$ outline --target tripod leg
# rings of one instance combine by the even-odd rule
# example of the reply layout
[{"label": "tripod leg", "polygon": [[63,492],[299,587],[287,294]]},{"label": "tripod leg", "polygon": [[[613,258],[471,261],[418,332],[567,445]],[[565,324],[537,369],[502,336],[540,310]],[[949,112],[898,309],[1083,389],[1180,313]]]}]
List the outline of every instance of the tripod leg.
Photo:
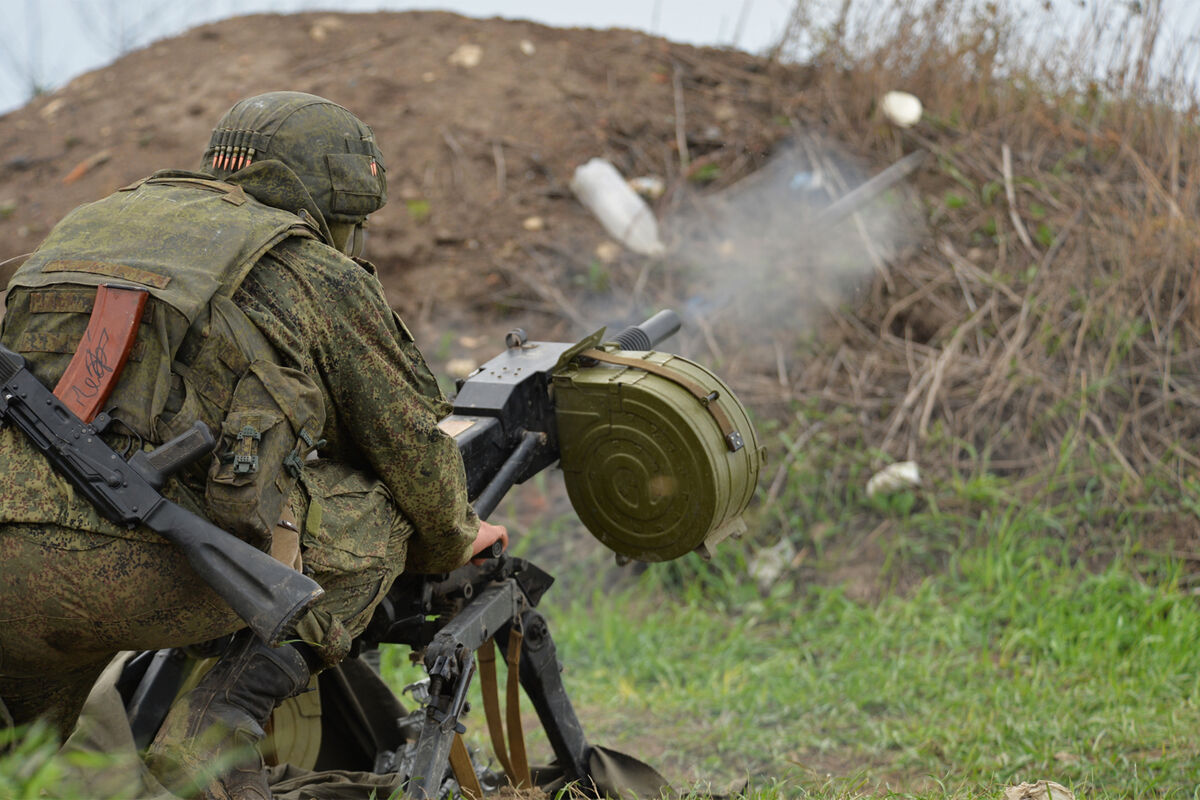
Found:
[{"label": "tripod leg", "polygon": [[475,672],[474,652],[490,638],[493,631],[506,627],[520,611],[520,593],[515,582],[510,580],[490,587],[479,595],[437,634],[425,653],[425,665],[430,678],[431,701],[426,710],[426,718],[417,742],[417,754],[405,796],[419,800],[438,797],[443,780],[449,768],[449,758],[455,732],[463,730],[459,718],[465,708],[467,688]]}]

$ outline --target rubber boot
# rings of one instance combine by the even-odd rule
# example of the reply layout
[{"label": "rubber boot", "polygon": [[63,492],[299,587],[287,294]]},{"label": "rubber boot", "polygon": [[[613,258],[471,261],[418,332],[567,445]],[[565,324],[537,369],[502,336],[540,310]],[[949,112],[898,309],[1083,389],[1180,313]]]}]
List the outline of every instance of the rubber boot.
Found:
[{"label": "rubber boot", "polygon": [[194,689],[174,704],[147,753],[147,765],[156,778],[176,794],[208,800],[271,800],[263,759],[258,746],[265,735],[264,726],[272,711],[282,700],[297,694],[307,686],[310,671],[301,653],[290,644],[271,649],[247,629],[236,634],[229,648]]}]

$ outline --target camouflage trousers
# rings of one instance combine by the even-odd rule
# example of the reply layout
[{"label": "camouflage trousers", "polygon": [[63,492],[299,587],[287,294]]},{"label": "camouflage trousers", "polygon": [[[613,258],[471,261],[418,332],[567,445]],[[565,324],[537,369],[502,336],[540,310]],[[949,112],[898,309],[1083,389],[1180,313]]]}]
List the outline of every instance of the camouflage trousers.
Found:
[{"label": "camouflage trousers", "polygon": [[307,464],[299,485],[289,499],[290,508],[300,524],[303,571],[319,583],[326,594],[297,625],[297,636],[317,650],[327,667],[339,663],[348,653],[353,637],[363,631],[375,609],[405,565],[408,541],[414,529],[395,503],[389,490],[379,481],[339,463],[319,461]]},{"label": "camouflage trousers", "polygon": [[[151,650],[200,643],[238,630],[244,624],[194,572],[173,545],[58,527],[8,524],[0,526],[0,700],[18,726],[42,717],[58,727],[64,738],[71,730],[92,685],[111,658],[121,650]],[[297,624],[296,636],[314,648],[327,666],[341,660],[402,568],[412,526],[399,512],[386,488],[362,473],[329,461],[310,465],[288,502],[300,524],[303,568],[327,592]]]}]

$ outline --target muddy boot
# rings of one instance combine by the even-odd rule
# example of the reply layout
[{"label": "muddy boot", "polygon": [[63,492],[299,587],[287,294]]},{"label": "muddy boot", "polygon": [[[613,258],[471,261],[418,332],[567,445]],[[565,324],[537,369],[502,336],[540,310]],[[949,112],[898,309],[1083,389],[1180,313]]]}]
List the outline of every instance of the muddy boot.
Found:
[{"label": "muddy boot", "polygon": [[178,795],[216,800],[269,800],[271,796],[258,746],[265,734],[263,726],[279,702],[300,692],[307,684],[310,672],[303,656],[294,646],[268,647],[248,629],[237,634],[228,649],[194,689],[174,704],[147,753],[147,765],[158,780]]}]

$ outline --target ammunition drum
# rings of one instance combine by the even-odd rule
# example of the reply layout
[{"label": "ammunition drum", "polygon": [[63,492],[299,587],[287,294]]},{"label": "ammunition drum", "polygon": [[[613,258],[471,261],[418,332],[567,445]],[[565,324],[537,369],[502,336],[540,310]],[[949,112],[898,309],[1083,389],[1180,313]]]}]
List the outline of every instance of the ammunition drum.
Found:
[{"label": "ammunition drum", "polygon": [[745,530],[741,515],[753,495],[765,456],[743,406],[723,382],[703,366],[667,353],[611,351],[598,356],[598,363],[586,357],[598,351],[590,351],[553,377],[561,463],[570,500],[581,521],[603,544],[621,556],[648,562],[670,561],[696,549],[705,555],[719,540]]}]

